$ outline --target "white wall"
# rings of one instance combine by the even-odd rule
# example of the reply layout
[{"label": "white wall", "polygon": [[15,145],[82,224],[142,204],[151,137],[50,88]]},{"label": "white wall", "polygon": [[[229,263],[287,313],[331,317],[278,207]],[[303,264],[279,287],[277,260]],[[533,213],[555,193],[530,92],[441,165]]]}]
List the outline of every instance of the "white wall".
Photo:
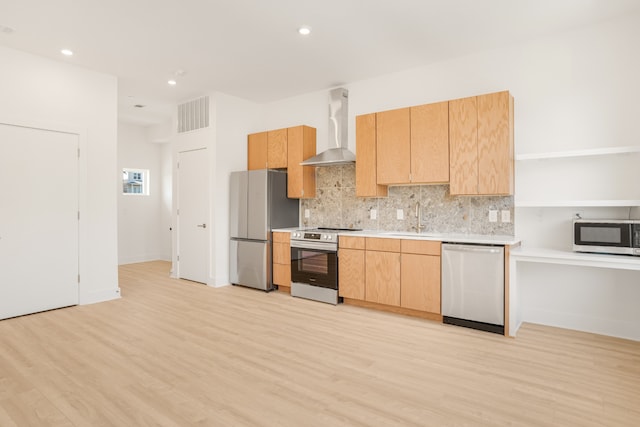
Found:
[{"label": "white wall", "polygon": [[[211,93],[210,98],[210,127],[208,128],[177,135],[172,138],[173,168],[174,176],[177,176],[176,164],[179,152],[203,148],[208,149],[210,182],[209,191],[210,225],[210,252],[209,279],[207,284],[213,286],[229,285],[229,172],[247,169],[247,134],[263,129],[262,107],[254,103],[235,97],[219,93]],[[177,270],[177,237],[176,220],[177,198],[174,198],[172,212],[174,220],[173,247],[172,256],[174,277]],[[173,190],[177,195],[177,184],[174,179]]]},{"label": "white wall", "polygon": [[[619,19],[521,45],[478,53],[431,65],[344,85],[349,91],[349,148],[355,152],[355,115],[509,89],[515,100],[515,153],[531,153],[617,146],[640,145],[636,122],[640,114],[640,86],[637,82],[640,71],[640,14]],[[523,320],[640,339],[640,313],[627,302],[640,300],[640,286],[628,286],[640,282],[638,273],[600,270],[570,268],[570,273],[561,274],[542,264],[527,269],[519,279]],[[600,159],[588,168],[588,180],[576,180],[568,166],[547,174],[548,163],[516,164],[516,197],[527,197],[542,185],[558,197],[593,198],[640,198],[640,193],[634,184],[637,180],[625,172],[612,181],[606,171],[613,168]],[[516,234],[523,239],[523,244],[570,249],[571,217],[576,209],[544,208],[520,208],[515,211]],[[327,91],[307,94],[266,105],[264,130],[306,123],[317,128],[318,152],[327,148]],[[584,215],[601,217],[629,215],[627,208],[578,208]],[[554,294],[570,295],[575,300],[556,298]],[[635,335],[629,336],[630,325],[636,325]]]},{"label": "white wall", "polygon": [[218,93],[213,96],[215,104],[215,111],[214,124],[216,131],[214,178],[212,197],[212,203],[214,226],[213,245],[212,249],[214,264],[212,275],[214,286],[229,285],[229,181],[231,171],[247,170],[247,135],[255,131],[256,123],[261,123],[260,106],[242,99]]},{"label": "white wall", "polygon": [[149,170],[149,195],[141,195],[123,194],[120,185],[118,191],[118,258],[119,264],[124,264],[156,260],[171,260],[170,244],[171,240],[170,227],[166,220],[165,185],[170,185],[163,173],[163,164],[166,168],[166,157],[170,155],[165,148],[168,144],[159,144],[148,141],[148,131],[146,127],[120,122],[118,126],[118,170],[125,168]]},{"label": "white wall", "polygon": [[45,126],[50,125],[78,129],[81,137],[80,178],[80,271],[81,277],[79,301],[84,304],[119,298],[117,267],[116,157],[117,139],[117,79],[113,76],[90,71],[64,63],[0,47],[0,95],[0,117],[7,120]]}]

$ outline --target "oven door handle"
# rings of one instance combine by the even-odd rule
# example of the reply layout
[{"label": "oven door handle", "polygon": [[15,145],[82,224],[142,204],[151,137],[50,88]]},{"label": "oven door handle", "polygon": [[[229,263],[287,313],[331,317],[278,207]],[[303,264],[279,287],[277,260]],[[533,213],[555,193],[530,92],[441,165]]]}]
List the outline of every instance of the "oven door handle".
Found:
[{"label": "oven door handle", "polygon": [[291,248],[319,250],[329,253],[336,252],[337,250],[337,244],[333,243],[321,242],[317,242],[303,241],[305,242],[291,240],[290,245]]}]

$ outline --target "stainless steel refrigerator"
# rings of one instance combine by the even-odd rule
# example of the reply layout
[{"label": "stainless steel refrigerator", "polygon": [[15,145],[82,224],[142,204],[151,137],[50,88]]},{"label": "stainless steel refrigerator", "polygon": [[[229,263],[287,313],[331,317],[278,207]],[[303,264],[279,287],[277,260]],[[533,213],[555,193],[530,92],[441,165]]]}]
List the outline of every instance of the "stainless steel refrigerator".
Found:
[{"label": "stainless steel refrigerator", "polygon": [[287,198],[287,172],[263,169],[259,170],[232,172],[230,179],[230,283],[269,291],[273,289],[272,270],[272,230],[278,228],[297,227],[299,223],[299,200]]}]

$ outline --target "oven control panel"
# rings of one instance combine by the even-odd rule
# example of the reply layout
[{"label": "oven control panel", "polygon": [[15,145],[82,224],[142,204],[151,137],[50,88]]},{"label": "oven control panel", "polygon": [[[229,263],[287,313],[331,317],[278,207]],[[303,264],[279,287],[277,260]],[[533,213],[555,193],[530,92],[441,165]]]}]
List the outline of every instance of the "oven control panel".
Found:
[{"label": "oven control panel", "polygon": [[297,240],[322,241],[327,241],[332,242],[337,241],[337,233],[328,233],[308,232],[296,231],[291,233],[291,238]]}]

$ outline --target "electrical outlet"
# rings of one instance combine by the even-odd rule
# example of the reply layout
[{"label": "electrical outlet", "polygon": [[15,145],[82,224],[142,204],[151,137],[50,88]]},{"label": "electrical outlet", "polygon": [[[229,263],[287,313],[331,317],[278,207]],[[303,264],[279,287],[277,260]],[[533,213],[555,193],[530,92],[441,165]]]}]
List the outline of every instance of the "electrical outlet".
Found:
[{"label": "electrical outlet", "polygon": [[404,213],[402,209],[397,209],[397,219],[399,220],[403,220],[404,218]]},{"label": "electrical outlet", "polygon": [[310,219],[310,211],[309,209],[305,209],[304,212],[304,217],[308,219],[309,217]]},{"label": "electrical outlet", "polygon": [[371,209],[370,212],[370,219],[372,220],[376,220],[377,218],[377,210],[375,209]]},{"label": "electrical outlet", "polygon": [[504,223],[509,223],[511,220],[510,215],[510,211],[508,210],[502,210],[501,213],[501,222]]},{"label": "electrical outlet", "polygon": [[498,218],[498,211],[496,210],[490,210],[489,213],[489,222],[493,222],[493,223],[497,222]]}]

